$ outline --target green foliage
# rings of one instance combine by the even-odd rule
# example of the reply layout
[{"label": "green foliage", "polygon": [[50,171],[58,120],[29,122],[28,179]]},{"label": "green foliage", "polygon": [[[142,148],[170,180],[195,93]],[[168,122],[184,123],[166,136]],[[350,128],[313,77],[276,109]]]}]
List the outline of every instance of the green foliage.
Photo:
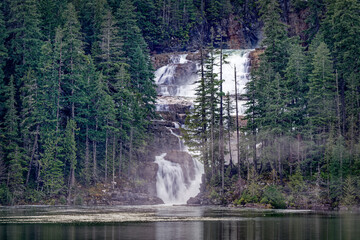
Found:
[{"label": "green foliage", "polygon": [[9,189],[6,185],[6,183],[5,185],[4,183],[0,185],[0,204],[3,205],[10,205],[12,202],[12,195]]},{"label": "green foliage", "polygon": [[313,71],[310,75],[309,83],[308,104],[309,123],[312,128],[313,133],[319,133],[325,128],[329,127],[332,122],[334,122],[335,106],[335,88],[336,90],[335,77],[333,71],[332,62],[330,57],[330,53],[325,43],[321,42],[315,52],[312,64]]},{"label": "green foliage", "polygon": [[264,190],[263,197],[260,202],[262,203],[271,204],[272,207],[276,209],[285,209],[286,207],[286,205],[284,197],[281,192],[281,191],[278,187],[274,185],[269,185],[271,186],[267,186]]},{"label": "green foliage", "polygon": [[305,189],[305,182],[304,182],[302,173],[299,167],[297,167],[295,174],[291,175],[289,178],[289,182],[288,184],[293,194],[297,196],[301,195],[301,194]]},{"label": "green foliage", "polygon": [[[289,10],[298,13],[307,7],[307,43],[288,38],[288,26],[281,21],[285,16],[277,0],[240,1],[218,0],[199,1],[153,0],[80,0],[74,1],[14,0],[0,2],[0,176],[0,200],[1,204],[13,204],[23,200],[30,202],[48,199],[53,204],[77,179],[87,184],[102,180],[102,170],[113,168],[106,164],[112,153],[106,147],[115,146],[115,165],[119,165],[118,155],[124,157],[122,164],[140,166],[135,159],[146,138],[150,120],[155,118],[155,106],[156,95],[152,65],[149,52],[164,52],[196,45],[210,43],[213,48],[216,33],[229,26],[229,15],[233,14],[235,22],[240,22],[247,37],[260,25],[257,21],[259,14],[264,27],[263,53],[260,57],[260,66],[252,68],[251,78],[246,87],[247,110],[245,119],[248,124],[243,128],[241,159],[249,165],[248,184],[239,203],[258,202],[263,188],[258,184],[260,171],[266,176],[271,172],[274,181],[288,182],[295,199],[304,189],[305,180],[309,180],[319,171],[318,189],[326,188],[332,203],[354,204],[353,192],[357,185],[353,179],[360,171],[359,143],[360,81],[359,66],[360,4],[358,0],[291,0]],[[207,183],[216,186],[220,186],[219,135],[220,116],[219,100],[223,93],[219,93],[220,78],[214,72],[216,51],[209,47],[207,61],[202,48],[202,68],[195,106],[188,118],[185,136],[188,145],[199,152],[204,163]],[[278,201],[280,190],[269,187],[264,190],[264,202]],[[232,129],[231,116],[226,117],[228,132]],[[289,175],[295,165],[302,166],[293,175]],[[94,178],[89,177],[92,167]]]},{"label": "green foliage", "polygon": [[43,186],[45,190],[45,192],[48,196],[53,197],[57,195],[62,190],[64,186],[64,182],[63,169],[64,164],[57,156],[58,151],[59,153],[58,141],[51,138],[46,138],[44,145],[44,152],[39,162],[41,167],[41,176],[43,182]]},{"label": "green foliage", "polygon": [[[63,144],[63,148],[62,150],[64,158],[64,163],[68,165],[69,165],[70,169],[75,170],[77,165],[76,148],[75,134],[76,128],[76,123],[73,119],[69,119],[67,123],[65,131],[62,146]],[[52,145],[54,144],[53,142]],[[62,165],[57,165],[60,166]]]},{"label": "green foliage", "polygon": [[349,175],[345,180],[343,186],[343,196],[341,200],[342,205],[349,206],[354,206],[356,203],[357,191],[356,186],[356,182],[354,178]]},{"label": "green foliage", "polygon": [[41,191],[39,191],[35,189],[27,188],[24,194],[24,199],[26,202],[33,203],[39,203],[44,199],[45,195],[45,193]]},{"label": "green foliage", "polygon": [[81,205],[79,206],[83,205],[83,197],[81,195],[77,195],[75,198],[74,203],[76,205]]},{"label": "green foliage", "polygon": [[245,205],[243,204],[250,203],[257,203],[259,198],[257,197],[259,196],[255,195],[251,192],[247,190],[243,192],[240,199],[238,200],[238,204]]}]

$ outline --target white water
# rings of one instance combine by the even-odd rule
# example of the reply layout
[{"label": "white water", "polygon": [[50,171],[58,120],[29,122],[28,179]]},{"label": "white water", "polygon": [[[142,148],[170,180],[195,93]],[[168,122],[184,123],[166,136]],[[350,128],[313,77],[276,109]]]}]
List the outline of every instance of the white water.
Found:
[{"label": "white water", "polygon": [[[167,127],[167,128],[173,136],[174,136],[178,139],[179,145],[179,149],[181,152],[184,148],[183,145],[184,145],[182,140],[181,140],[180,136],[173,132],[173,130],[171,128]],[[175,128],[179,128],[176,126],[179,126],[176,122],[175,127]]]},{"label": "white water", "polygon": [[186,184],[184,174],[180,164],[171,162],[164,159],[167,153],[164,153],[156,157],[155,163],[157,163],[159,167],[157,174],[157,183],[156,181],[157,196],[163,200],[165,204],[186,204],[186,202],[189,198],[194,197],[198,194],[201,182],[201,178],[203,173],[203,167],[201,163],[193,159],[195,168],[195,178],[191,180],[190,184]]},{"label": "white water", "polygon": [[156,70],[154,74],[155,76],[155,82],[159,88],[157,90],[160,95],[165,96],[183,96],[190,97],[194,95],[196,86],[194,84],[198,78],[197,73],[197,63],[190,61],[186,59],[187,55],[188,54],[172,55],[171,58],[171,63]]},{"label": "white water", "polygon": [[[227,55],[225,60],[229,64],[223,64],[223,75],[222,77],[224,81],[223,84],[223,92],[225,93],[229,92],[231,96],[235,94],[234,68],[236,65],[237,76],[238,90],[238,94],[245,94],[245,86],[248,81],[249,73],[249,66],[250,62],[248,58],[249,54],[252,50],[247,49],[245,50],[223,50],[223,55]],[[215,66],[214,72],[220,73],[220,66]],[[220,57],[221,56],[217,55],[217,65],[219,65]]]},{"label": "white water", "polygon": [[[156,70],[155,75],[155,81],[158,87],[157,91],[159,95],[163,96],[184,97],[190,99],[196,99],[195,90],[200,76],[199,69],[199,62],[188,60],[186,58],[188,54],[181,54],[171,56],[171,63]],[[226,64],[223,64],[223,91],[225,94],[229,93],[233,96],[235,95],[234,69],[236,66],[238,95],[245,93],[245,86],[249,79],[249,59],[248,57],[252,49],[244,49],[242,50],[223,50],[223,54],[227,55]],[[239,114],[243,115],[246,109],[245,105],[246,101],[244,100],[238,100]],[[157,111],[167,111],[166,104],[158,103],[157,106]],[[215,58],[216,58],[215,62],[219,65],[220,56],[216,54]],[[220,67],[215,65],[215,72],[220,73]],[[235,100],[232,96],[232,101],[233,109],[235,106]]]},{"label": "white water", "polygon": [[[189,101],[191,105],[196,96],[195,91],[197,85],[196,83],[199,78],[199,63],[186,59],[187,54],[181,54],[171,56],[171,63],[156,70],[155,75],[155,81],[158,87],[157,91],[159,95],[164,96],[158,98],[157,107],[157,111],[168,111],[171,104],[178,104],[183,105]],[[204,171],[203,166],[200,162],[193,158],[193,162],[195,167],[195,177],[191,180],[190,184],[186,184],[184,174],[188,174],[189,171],[183,172],[180,164],[171,162],[164,159],[167,153],[157,156],[155,161],[159,166],[156,185],[158,197],[162,199],[167,204],[185,204],[188,199],[197,195],[200,187],[202,175]],[[223,54],[228,56],[226,60],[229,64],[223,64],[223,92],[234,96],[235,92],[234,69],[236,65],[237,72],[238,94],[245,94],[245,86],[248,80],[249,70],[249,62],[248,55],[252,50],[248,49],[246,50],[224,50]],[[179,149],[186,152],[187,148],[183,143],[179,135],[173,132],[173,128],[168,128],[171,134],[177,138],[179,142]],[[242,100],[238,100],[239,110],[240,115],[244,113],[246,109],[244,104],[246,101]],[[220,62],[220,56],[216,55],[216,61]],[[235,108],[235,102],[233,96],[232,101],[233,108]],[[174,123],[175,128],[179,128],[179,123]],[[219,73],[220,69],[216,66],[215,72]]]}]

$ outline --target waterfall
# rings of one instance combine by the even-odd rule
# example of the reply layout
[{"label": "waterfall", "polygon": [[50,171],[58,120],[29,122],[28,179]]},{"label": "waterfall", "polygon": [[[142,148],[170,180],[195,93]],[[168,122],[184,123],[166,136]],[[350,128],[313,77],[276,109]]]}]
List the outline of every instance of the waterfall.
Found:
[{"label": "waterfall", "polygon": [[[183,149],[183,142],[180,137],[179,135],[175,134],[171,128],[167,127],[167,128],[173,136],[174,136],[178,139],[179,145],[179,150],[182,151]],[[177,126],[176,124],[175,127]]]},{"label": "waterfall", "polygon": [[[189,107],[196,97],[196,88],[200,77],[199,68],[199,61],[187,59],[187,54],[174,54],[169,64],[156,70],[155,75],[155,81],[157,85],[157,91],[159,95],[157,102],[157,111],[162,112],[169,112],[175,111],[169,109],[178,109],[173,107],[186,104],[190,101]],[[167,152],[156,157],[155,163],[158,164],[157,180],[156,184],[157,194],[166,204],[185,204],[188,199],[195,196],[199,193],[202,176],[204,169],[202,164],[194,158],[192,158],[193,164],[190,165],[194,167],[195,174],[190,177],[188,166],[189,164],[181,164],[181,161],[173,162],[166,160]],[[235,110],[235,104],[234,97],[235,93],[234,72],[234,66],[236,66],[238,83],[238,94],[245,94],[245,86],[248,80],[249,70],[249,61],[248,56],[252,49],[244,50],[224,50],[223,54],[227,56],[227,64],[223,64],[223,90],[225,93],[229,92],[231,96],[233,107]],[[171,134],[177,138],[179,142],[179,149],[183,152],[188,152],[187,148],[184,144],[179,135],[172,130],[179,128],[180,124],[174,121],[177,117],[173,118],[168,114],[168,121],[172,122],[174,127],[167,127]],[[246,100],[238,100],[239,110],[240,115],[244,114],[246,109],[245,104]],[[217,55],[215,61],[219,62],[221,56]],[[214,71],[219,73],[219,67],[215,67]]]},{"label": "waterfall", "polygon": [[[155,81],[157,85],[157,91],[160,96],[173,96],[175,101],[181,97],[192,99],[196,98],[196,91],[197,83],[200,77],[200,66],[199,61],[185,59],[187,58],[187,54],[176,54],[171,57],[171,62],[167,65],[160,68],[155,71]],[[223,50],[223,54],[227,56],[226,60],[227,64],[223,64],[223,91],[226,95],[228,91],[233,97],[235,93],[234,74],[234,67],[236,65],[238,82],[238,94],[244,94],[246,84],[248,81],[250,64],[249,55],[253,49],[249,49],[237,50],[229,49],[227,50]],[[243,115],[246,109],[245,104],[246,100],[238,100],[239,114]],[[219,65],[220,57],[217,53],[215,56],[215,61],[218,65],[213,68],[216,73],[220,73]],[[160,111],[166,111],[166,104],[158,102],[157,109]],[[233,100],[233,108],[236,106]]]},{"label": "waterfall", "polygon": [[193,158],[193,162],[195,167],[195,176],[188,185],[185,181],[185,175],[180,164],[171,162],[164,159],[167,153],[164,153],[156,157],[155,163],[157,163],[159,167],[157,174],[157,180],[156,185],[157,193],[158,197],[162,199],[165,204],[185,204],[188,199],[196,196],[199,191],[200,186],[201,182],[201,178],[203,173],[203,167],[201,163],[194,159]]},{"label": "waterfall", "polygon": [[172,55],[169,64],[158,69],[154,72],[155,78],[155,82],[158,86],[157,91],[159,95],[166,96],[185,96],[190,97],[194,95],[195,86],[194,84],[198,78],[197,73],[198,67],[196,62],[187,60],[187,54]]}]

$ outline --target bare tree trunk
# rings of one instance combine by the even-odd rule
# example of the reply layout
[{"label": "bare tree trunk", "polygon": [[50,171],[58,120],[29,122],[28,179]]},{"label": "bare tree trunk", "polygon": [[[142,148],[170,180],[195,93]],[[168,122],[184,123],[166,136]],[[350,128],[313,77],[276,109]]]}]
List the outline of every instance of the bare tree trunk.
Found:
[{"label": "bare tree trunk", "polygon": [[[95,183],[97,180],[97,144],[96,140],[93,140],[93,179]],[[98,124],[97,117],[95,117],[96,126],[95,127],[95,132],[97,132]]]},{"label": "bare tree trunk", "polygon": [[107,163],[108,157],[108,128],[106,131],[105,147],[105,179],[104,177],[105,183],[107,182],[107,178],[108,162]]},{"label": "bare tree trunk", "polygon": [[27,186],[28,184],[31,171],[33,162],[36,149],[36,147],[38,143],[39,128],[39,124],[37,124],[36,130],[35,137],[33,145],[32,150],[30,161],[28,169],[26,181],[25,185]]},{"label": "bare tree trunk", "polygon": [[59,127],[60,109],[60,104],[61,88],[62,70],[61,65],[62,67],[62,52],[60,47],[60,60],[58,72],[58,86],[57,99],[57,103],[56,120],[56,134],[58,134]]},{"label": "bare tree trunk", "polygon": [[[339,139],[342,135],[341,128],[341,120],[340,105],[340,101],[338,81],[338,73],[336,68],[336,79],[337,97],[337,107],[338,117],[337,115],[338,121],[338,137]],[[342,184],[343,176],[343,159],[342,146],[340,146],[340,176],[341,182]],[[342,140],[341,143],[342,145]]]},{"label": "bare tree trunk", "polygon": [[223,45],[222,32],[221,34],[220,54],[220,114],[220,128],[219,135],[220,139],[219,148],[220,154],[219,152],[220,158],[221,169],[222,189],[221,187],[222,193],[221,192],[223,198],[224,196],[224,173],[225,169],[224,148],[224,133],[223,120],[223,93],[222,89],[223,89],[222,77],[223,69],[222,71],[223,61]]},{"label": "bare tree trunk", "polygon": [[234,69],[235,87],[235,95],[236,113],[236,125],[237,143],[237,156],[238,168],[238,172],[239,180],[241,177],[241,171],[240,154],[240,147],[239,126],[239,122],[238,105],[238,100],[237,83],[236,71],[236,67],[234,64]]},{"label": "bare tree trunk", "polygon": [[[229,153],[229,159],[230,157],[229,163],[231,170],[233,166],[232,154],[231,145],[231,130],[230,119],[229,121],[228,135],[229,141],[228,139]],[[230,115],[229,113],[229,117],[231,117]]]},{"label": "bare tree trunk", "polygon": [[281,184],[283,181],[282,170],[281,155],[281,145],[279,141],[278,142],[278,168],[280,179]]},{"label": "bare tree trunk", "polygon": [[119,152],[119,170],[118,168],[119,172],[119,179],[121,178],[122,168],[122,147],[123,145],[121,139],[120,140],[120,144],[119,149],[120,147]]},{"label": "bare tree trunk", "polygon": [[89,147],[89,128],[87,123],[86,126],[86,140],[85,157],[85,174],[86,184],[88,184],[90,180],[89,177],[89,154],[90,156],[89,150],[90,152]]},{"label": "bare tree trunk", "polygon": [[112,186],[114,189],[115,175],[115,166],[116,150],[116,135],[114,131],[113,136],[113,151],[112,156],[113,154],[112,159]]},{"label": "bare tree trunk", "polygon": [[130,140],[129,155],[128,171],[128,175],[130,178],[130,172],[132,160],[132,156],[133,140],[133,129],[131,126],[130,133]]}]

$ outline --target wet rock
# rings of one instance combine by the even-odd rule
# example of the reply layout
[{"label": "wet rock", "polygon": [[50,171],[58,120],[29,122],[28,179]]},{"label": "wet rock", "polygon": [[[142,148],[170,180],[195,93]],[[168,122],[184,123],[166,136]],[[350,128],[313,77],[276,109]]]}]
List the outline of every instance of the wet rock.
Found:
[{"label": "wet rock", "polygon": [[182,151],[176,151],[172,150],[174,151],[169,151],[164,158],[165,158],[165,160],[176,163],[178,163],[181,167],[184,174],[185,182],[190,185],[190,181],[194,179],[195,179],[195,168],[193,160],[190,154],[186,152]]},{"label": "wet rock", "polygon": [[200,199],[195,197],[191,197],[187,202],[188,205],[200,205],[201,203]]},{"label": "wet rock", "polygon": [[308,24],[306,23],[309,13],[310,10],[307,8],[299,10],[297,10],[297,11],[293,9],[290,12],[288,16],[289,26],[290,24],[289,32],[290,36],[300,36],[300,39],[304,41],[306,40],[306,31],[308,28]]},{"label": "wet rock", "polygon": [[144,164],[143,162],[142,168],[137,170],[137,175],[143,182],[143,186],[139,189],[141,189],[141,191],[149,193],[151,195],[156,195],[156,178],[158,169],[158,165],[156,163],[152,162],[145,162]]},{"label": "wet rock", "polygon": [[189,82],[189,80],[193,80],[197,78],[197,67],[195,62],[189,61],[189,62],[182,64],[178,64],[175,70],[174,77],[174,82],[173,84],[179,85],[183,85],[188,84],[193,82]]},{"label": "wet rock", "polygon": [[240,21],[235,20],[235,16],[231,14],[229,17],[228,26],[228,42],[227,44],[230,49],[237,49],[246,48],[244,47],[248,45],[247,44],[244,36],[243,29],[242,25]]},{"label": "wet rock", "polygon": [[250,52],[249,56],[250,60],[250,64],[251,68],[255,68],[255,69],[259,67],[260,65],[260,56],[263,52],[264,54],[264,49],[258,48],[254,50],[255,51]]},{"label": "wet rock", "polygon": [[154,69],[157,69],[170,63],[171,63],[171,59],[170,54],[166,53],[162,53],[164,54],[153,54],[151,58]]}]

